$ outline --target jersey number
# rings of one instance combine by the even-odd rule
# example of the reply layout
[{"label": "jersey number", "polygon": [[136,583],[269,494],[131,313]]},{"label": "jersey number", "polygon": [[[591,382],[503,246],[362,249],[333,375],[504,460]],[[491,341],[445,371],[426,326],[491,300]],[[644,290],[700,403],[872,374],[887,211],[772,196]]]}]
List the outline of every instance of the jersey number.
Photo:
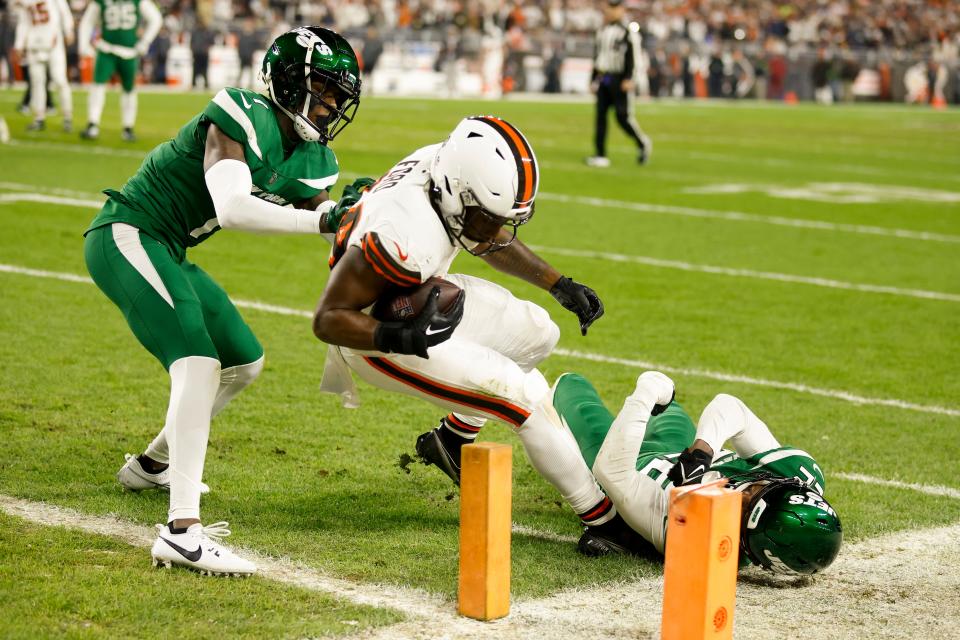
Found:
[{"label": "jersey number", "polygon": [[104,27],[107,31],[130,30],[135,28],[137,24],[136,8],[134,3],[124,2],[122,3],[111,3],[106,6],[104,13]]},{"label": "jersey number", "polygon": [[32,25],[39,25],[48,23],[50,19],[49,11],[45,2],[39,2],[35,4],[28,5],[28,8],[30,15]]}]

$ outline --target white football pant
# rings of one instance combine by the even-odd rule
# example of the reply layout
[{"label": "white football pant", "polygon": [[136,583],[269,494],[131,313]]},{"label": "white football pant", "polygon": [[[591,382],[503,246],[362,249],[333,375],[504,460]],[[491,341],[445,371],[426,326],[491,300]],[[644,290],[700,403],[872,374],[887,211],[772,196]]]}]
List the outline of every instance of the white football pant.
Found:
[{"label": "white football pant", "polygon": [[37,49],[28,51],[26,57],[30,75],[31,99],[31,109],[36,120],[44,120],[46,111],[48,70],[49,67],[49,78],[51,82],[59,92],[62,113],[65,119],[72,119],[72,94],[67,78],[67,70],[65,48],[61,45],[48,50]]},{"label": "white football pant", "polygon": [[559,329],[545,310],[530,302],[517,299],[506,289],[488,281],[466,275],[450,275],[445,278],[466,292],[464,317],[450,339],[429,349],[428,360],[412,355],[387,354],[339,348],[346,362],[362,379],[375,386],[424,399],[474,424],[483,424],[482,419],[497,419],[511,426],[520,438],[533,465],[563,496],[578,514],[583,514],[606,500],[586,465],[572,436],[563,426],[549,402],[549,385],[535,366],[553,350],[559,338]]}]

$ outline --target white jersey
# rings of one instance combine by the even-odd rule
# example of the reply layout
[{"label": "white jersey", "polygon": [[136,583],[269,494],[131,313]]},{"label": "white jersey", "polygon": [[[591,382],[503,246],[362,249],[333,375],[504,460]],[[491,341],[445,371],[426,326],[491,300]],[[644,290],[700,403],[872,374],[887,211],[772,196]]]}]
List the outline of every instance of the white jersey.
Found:
[{"label": "white jersey", "polygon": [[376,272],[395,285],[403,287],[416,286],[434,276],[445,277],[459,249],[450,239],[437,211],[431,205],[428,192],[430,163],[441,145],[437,144],[418,149],[397,164],[374,184],[363,196],[355,209],[355,218],[345,220],[339,229],[333,251],[333,263],[350,245],[362,249],[364,257]]},{"label": "white jersey", "polygon": [[63,47],[65,34],[72,33],[74,26],[73,17],[66,0],[17,0],[15,7],[18,17],[14,48],[28,51],[49,52]]}]

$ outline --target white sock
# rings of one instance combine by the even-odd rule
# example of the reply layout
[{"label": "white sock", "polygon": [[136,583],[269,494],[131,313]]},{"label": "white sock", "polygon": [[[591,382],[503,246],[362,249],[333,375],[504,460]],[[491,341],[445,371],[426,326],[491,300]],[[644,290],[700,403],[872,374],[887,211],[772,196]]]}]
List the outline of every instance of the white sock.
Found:
[{"label": "white sock", "polygon": [[583,458],[572,434],[567,430],[547,397],[516,431],[533,466],[547,481],[557,489],[578,515],[584,513],[597,506],[605,497]]},{"label": "white sock", "polygon": [[220,364],[216,359],[200,356],[189,356],[176,361],[170,366],[171,390],[166,432],[170,456],[170,499],[169,520],[193,518],[199,518],[200,490],[209,431],[211,413],[219,384]]},{"label": "white sock", "polygon": [[88,122],[93,124],[99,126],[101,120],[105,99],[106,86],[102,84],[95,84],[90,88],[88,98]]},{"label": "white sock", "polygon": [[137,95],[135,91],[121,93],[120,99],[122,127],[127,128],[132,128],[135,124],[137,112]]},{"label": "white sock", "polygon": [[71,120],[73,113],[72,92],[69,83],[62,83],[59,88],[60,89],[61,109],[64,119]]},{"label": "white sock", "polygon": [[[264,366],[264,356],[252,363],[222,369],[220,373],[220,380],[211,412],[211,418],[215,417],[223,408],[247,386],[257,378]],[[168,463],[169,459],[167,436],[167,429],[166,425],[146,449],[144,455],[157,462]]]}]

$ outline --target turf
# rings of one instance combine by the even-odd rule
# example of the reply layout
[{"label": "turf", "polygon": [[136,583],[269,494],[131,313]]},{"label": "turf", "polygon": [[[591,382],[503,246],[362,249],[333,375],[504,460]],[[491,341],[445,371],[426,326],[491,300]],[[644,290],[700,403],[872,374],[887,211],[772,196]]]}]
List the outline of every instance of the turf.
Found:
[{"label": "turf", "polygon": [[[699,194],[690,189],[727,184],[802,187],[814,182],[911,187],[957,194],[959,113],[875,106],[826,108],[658,103],[639,107],[638,118],[657,144],[651,165],[637,168],[629,142],[616,130],[611,135],[611,170],[586,169],[580,160],[590,152],[590,105],[373,99],[364,102],[358,119],[334,144],[345,175],[379,174],[417,146],[437,142],[466,114],[495,111],[526,132],[542,165],[541,197],[534,219],[520,234],[564,273],[596,288],[608,313],[582,339],[573,318],[542,291],[504,277],[466,255],[457,259],[455,270],[492,279],[547,308],[562,329],[562,349],[789,382],[918,404],[958,408],[960,345],[957,302],[687,271],[604,259],[614,254],[960,295],[959,244],[741,221],[638,212],[616,202],[655,204],[960,236],[960,204],[917,200],[848,204],[774,197],[757,190],[727,194]],[[317,391],[325,350],[311,335],[308,319],[248,310],[243,313],[268,351],[266,373],[214,422],[205,478],[213,490],[202,506],[210,518],[230,520],[238,543],[354,580],[419,587],[453,598],[456,583],[457,493],[437,469],[397,464],[419,433],[435,425],[439,412],[424,403],[362,387],[364,406],[352,412]],[[151,524],[164,516],[166,495],[122,493],[112,477],[125,451],[140,451],[162,424],[168,381],[163,371],[135,341],[116,309],[91,285],[0,272],[0,356],[7,365],[0,374],[0,492]],[[960,519],[960,501],[832,478],[839,471],[960,488],[955,469],[958,418],[677,374],[678,395],[694,416],[720,390],[741,396],[783,441],[811,452],[825,469],[828,495],[842,518],[848,540]],[[0,149],[0,192],[67,189],[94,200],[99,189],[120,186],[137,168],[141,154],[171,135],[209,99],[202,95],[142,94],[138,144],[120,143],[115,94],[109,95],[101,143],[92,146],[56,131],[57,119],[43,136],[22,133],[23,122],[8,117],[17,143]],[[325,283],[327,245],[314,238],[270,237],[222,232],[189,254],[235,297],[310,311]],[[0,203],[0,264],[84,275],[81,234],[94,209],[32,202]],[[577,556],[571,545],[522,535],[514,538],[513,595],[525,598],[657,572],[658,567],[636,560],[595,562]],[[572,513],[528,465],[513,434],[491,424],[480,437],[515,444],[514,521],[566,537],[579,533]],[[541,367],[549,380],[570,369],[588,375],[615,411],[640,370],[556,354]],[[338,632],[334,621],[312,620],[303,635]],[[607,199],[604,206],[560,201],[563,196]],[[598,251],[597,258],[573,258],[558,250]],[[0,109],[12,106],[15,94],[0,91]],[[356,613],[357,619],[375,625],[380,614]],[[2,574],[16,559],[0,551]],[[178,616],[172,605],[154,604],[163,615]],[[262,613],[281,625],[285,613]]]}]

